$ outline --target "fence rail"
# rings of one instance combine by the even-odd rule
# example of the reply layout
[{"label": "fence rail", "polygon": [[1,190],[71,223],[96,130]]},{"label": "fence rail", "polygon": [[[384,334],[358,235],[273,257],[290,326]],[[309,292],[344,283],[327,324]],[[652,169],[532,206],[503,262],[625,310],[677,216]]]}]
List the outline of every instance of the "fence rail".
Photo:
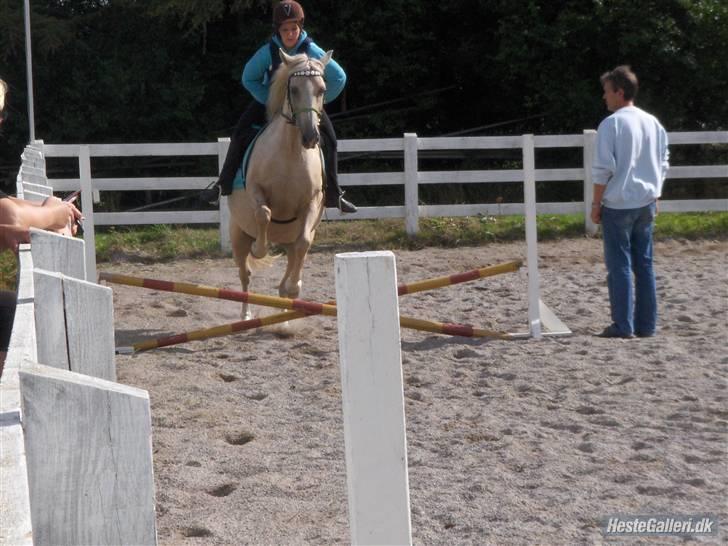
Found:
[{"label": "fence rail", "polygon": [[[420,203],[419,186],[436,184],[523,183],[528,174],[522,169],[460,170],[440,171],[420,170],[419,152],[437,151],[492,150],[523,150],[524,136],[446,137],[419,137],[413,133],[407,133],[401,138],[341,140],[337,148],[341,154],[395,152],[405,160],[402,170],[363,173],[347,172],[340,173],[340,184],[345,187],[364,186],[404,186],[404,201],[401,206],[361,207],[357,214],[341,215],[337,209],[327,209],[326,219],[333,220],[404,218],[407,232],[415,235],[420,217],[525,214],[522,203],[482,203],[438,205]],[[93,214],[92,201],[98,203],[100,191],[187,190],[203,190],[214,181],[217,173],[196,177],[95,178],[92,174],[91,158],[110,157],[141,157],[218,156],[218,170],[224,159],[229,139],[211,143],[80,144],[66,145],[38,143],[45,158],[78,157],[80,178],[49,179],[48,183],[57,191],[70,191],[81,189],[86,225],[87,260],[94,247],[93,230],[94,225],[188,224],[219,224],[221,247],[229,250],[227,198],[221,198],[218,211],[198,210],[170,212],[151,211],[102,213]],[[538,168],[534,163],[531,174],[536,181],[549,183],[582,181],[583,185],[583,201],[538,203],[537,212],[541,214],[585,213],[585,231],[592,234],[597,230],[589,215],[593,190],[591,170],[596,134],[594,130],[585,130],[582,134],[533,136],[533,146],[538,149],[582,148],[582,159],[579,163],[558,168]],[[673,166],[668,173],[668,179],[720,179],[722,184],[728,184],[728,164],[709,165]],[[662,200],[661,210],[669,212],[728,211],[728,199],[690,199],[686,200]],[[688,145],[728,145],[728,131],[668,133],[671,146]]]}]

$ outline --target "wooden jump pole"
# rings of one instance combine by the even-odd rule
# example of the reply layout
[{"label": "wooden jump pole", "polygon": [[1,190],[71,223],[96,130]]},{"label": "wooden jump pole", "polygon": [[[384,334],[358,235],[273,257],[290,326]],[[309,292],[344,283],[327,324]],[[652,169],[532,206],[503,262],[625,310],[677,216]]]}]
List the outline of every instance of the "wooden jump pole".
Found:
[{"label": "wooden jump pole", "polygon": [[[336,316],[336,306],[327,304],[314,304],[334,309],[334,314],[332,315],[328,311],[323,313],[295,311],[290,311],[253,319],[245,320],[210,328],[197,330],[165,337],[146,340],[127,347],[120,347],[116,350],[117,354],[129,354],[194,341],[229,335],[252,329],[302,318],[316,314],[322,314],[330,316]],[[461,337],[468,337],[506,339],[512,339],[510,335],[505,333],[477,328],[469,325],[431,321],[403,316],[400,316],[400,326],[404,328]]]},{"label": "wooden jump pole", "polygon": [[[101,272],[99,278],[108,282],[159,290],[190,294],[293,310],[265,317],[240,321],[215,327],[197,330],[170,336],[142,341],[131,346],[118,348],[117,353],[126,354],[179,344],[191,341],[223,336],[265,326],[297,319],[316,314],[336,316],[335,301],[324,304],[296,299],[291,299],[193,284],[166,281]],[[518,270],[522,265],[522,261],[512,261],[506,263],[477,269],[457,274],[428,279],[398,286],[398,295],[404,295],[443,287]],[[444,323],[400,316],[400,325],[405,328],[464,337],[490,337],[502,339],[510,339],[509,334],[473,327],[469,325]]]},{"label": "wooden jump pole", "polygon": [[[98,279],[114,283],[172,292],[223,299],[272,307],[291,309],[298,309],[316,314],[323,314],[335,316],[334,304],[321,304],[298,299],[293,300],[249,292],[245,292],[196,284],[151,279],[111,273],[101,272]],[[481,268],[458,274],[422,280],[407,284],[398,284],[398,294],[403,295],[445,287],[518,270],[522,265],[522,261],[513,261],[502,264]],[[287,304],[282,304],[281,300],[297,302],[291,307]],[[329,305],[329,309],[319,310],[318,305]]]},{"label": "wooden jump pole", "polygon": [[[120,284],[231,300],[294,310],[259,318],[240,321],[215,327],[197,330],[170,336],[142,341],[131,346],[118,348],[116,353],[129,354],[179,344],[191,341],[223,336],[265,326],[294,320],[315,314],[336,315],[335,301],[325,304],[290,299],[192,284],[157,280],[102,272],[99,276],[100,280]],[[480,268],[462,273],[398,285],[398,295],[404,295],[443,287],[518,270],[522,265],[522,261],[514,261],[494,266]],[[510,339],[509,334],[473,327],[469,325],[444,323],[400,316],[400,325],[405,328],[464,337],[490,337],[502,339]]]}]

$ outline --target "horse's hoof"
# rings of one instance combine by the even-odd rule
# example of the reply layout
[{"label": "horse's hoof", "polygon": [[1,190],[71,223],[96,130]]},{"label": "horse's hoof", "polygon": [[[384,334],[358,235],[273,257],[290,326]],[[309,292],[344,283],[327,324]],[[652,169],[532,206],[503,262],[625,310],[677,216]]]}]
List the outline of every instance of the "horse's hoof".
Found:
[{"label": "horse's hoof", "polygon": [[250,253],[252,257],[259,260],[265,258],[267,254],[267,249],[264,249],[262,253],[257,252],[254,247],[252,248],[251,249],[251,253]]}]

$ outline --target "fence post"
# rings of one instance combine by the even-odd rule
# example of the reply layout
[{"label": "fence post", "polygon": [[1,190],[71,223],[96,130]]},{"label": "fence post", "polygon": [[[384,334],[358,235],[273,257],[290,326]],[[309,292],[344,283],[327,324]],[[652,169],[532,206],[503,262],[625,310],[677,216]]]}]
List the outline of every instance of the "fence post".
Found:
[{"label": "fence post", "polygon": [[34,544],[121,544],[156,545],[153,470],[151,443],[151,418],[149,398],[147,391],[92,377],[32,363],[24,363],[19,370],[19,381]]},{"label": "fence post", "polygon": [[526,134],[522,136],[525,219],[527,251],[528,289],[528,310],[529,330],[532,337],[541,338],[541,328],[537,238],[537,216],[535,178],[535,165],[534,134]]},{"label": "fence post", "polygon": [[596,131],[592,129],[583,131],[584,142],[583,147],[584,188],[585,231],[587,235],[596,235],[598,227],[591,219],[591,207],[593,199],[593,190],[592,167],[595,154],[596,138]]},{"label": "fence post", "polygon": [[[221,195],[219,201],[219,227],[221,250],[228,252],[232,250],[229,231],[230,221],[230,214],[228,204],[228,197]],[[221,172],[230,142],[230,138],[218,138],[218,174]]]},{"label": "fence post", "polygon": [[90,147],[87,145],[81,145],[79,151],[79,168],[81,192],[81,202],[84,219],[84,235],[86,262],[86,280],[95,283],[97,278],[96,269],[94,216],[93,205],[93,188],[91,176],[90,155]]},{"label": "fence post", "polygon": [[419,201],[418,196],[418,141],[416,133],[404,133],[404,157],[405,191],[405,226],[407,235],[413,235],[418,233]]},{"label": "fence post", "polygon": [[351,544],[412,544],[411,531],[400,335],[395,262],[393,252],[337,253],[335,260],[339,342]]}]

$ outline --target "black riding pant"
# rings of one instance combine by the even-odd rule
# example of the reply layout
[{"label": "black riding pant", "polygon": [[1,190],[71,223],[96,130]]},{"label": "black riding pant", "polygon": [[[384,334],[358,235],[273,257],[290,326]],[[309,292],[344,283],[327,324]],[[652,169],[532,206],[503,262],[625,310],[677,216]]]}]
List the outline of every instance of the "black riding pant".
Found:
[{"label": "black riding pant", "polygon": [[[237,171],[243,160],[245,152],[257,133],[260,127],[266,123],[266,115],[265,106],[256,101],[252,101],[241,116],[232,135],[231,140],[219,179],[222,195],[229,195],[232,191],[233,182]],[[322,111],[320,123],[321,142],[325,165],[326,175],[326,186],[325,190],[326,206],[331,207],[338,207],[338,199],[341,192],[338,183],[337,140],[333,125],[326,112]]]}]

